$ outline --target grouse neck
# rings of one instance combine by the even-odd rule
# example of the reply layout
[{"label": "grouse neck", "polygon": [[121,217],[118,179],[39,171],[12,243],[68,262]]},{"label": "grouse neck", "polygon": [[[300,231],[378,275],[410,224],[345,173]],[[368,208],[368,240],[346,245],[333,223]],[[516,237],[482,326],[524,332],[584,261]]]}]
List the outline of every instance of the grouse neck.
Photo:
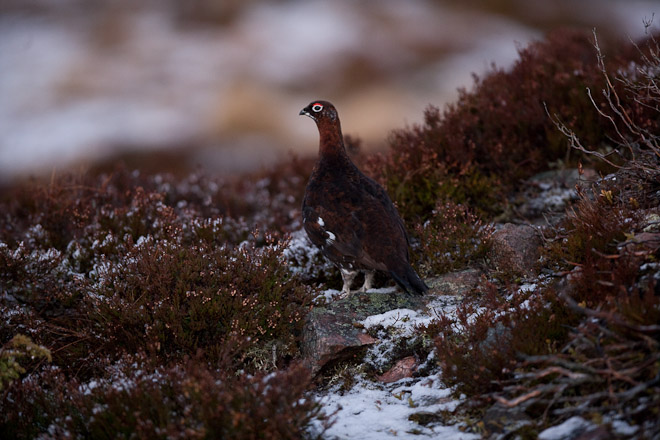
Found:
[{"label": "grouse neck", "polygon": [[328,121],[324,120],[319,122],[318,127],[320,139],[319,148],[320,157],[327,156],[325,157],[336,156],[346,156],[346,154],[339,120],[333,121]]}]

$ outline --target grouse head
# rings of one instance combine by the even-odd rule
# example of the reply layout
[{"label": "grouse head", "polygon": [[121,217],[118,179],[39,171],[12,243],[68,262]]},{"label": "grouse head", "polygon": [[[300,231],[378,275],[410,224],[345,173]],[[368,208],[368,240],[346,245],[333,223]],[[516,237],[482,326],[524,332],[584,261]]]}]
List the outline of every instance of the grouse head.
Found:
[{"label": "grouse head", "polygon": [[327,157],[340,158],[345,161],[350,161],[345,151],[342,132],[337,110],[330,102],[322,100],[317,100],[311,102],[308,106],[301,110],[299,114],[308,116],[315,121],[320,135],[319,149],[321,157]]},{"label": "grouse head", "polygon": [[328,123],[333,124],[338,121],[338,115],[336,109],[330,102],[321,100],[312,101],[308,106],[301,110],[299,114],[307,116],[311,118],[319,125],[324,125]]}]

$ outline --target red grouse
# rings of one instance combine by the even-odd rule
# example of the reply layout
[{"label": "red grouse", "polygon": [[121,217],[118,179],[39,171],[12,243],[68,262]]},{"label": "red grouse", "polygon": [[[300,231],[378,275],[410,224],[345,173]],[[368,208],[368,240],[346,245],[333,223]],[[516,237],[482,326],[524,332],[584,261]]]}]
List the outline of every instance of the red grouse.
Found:
[{"label": "red grouse", "polygon": [[308,116],[316,122],[320,134],[319,157],[308,182],[302,206],[303,226],[313,244],[319,247],[324,255],[339,268],[343,279],[342,298],[350,295],[351,284],[358,272],[365,271],[365,281],[360,291],[371,289],[375,270],[387,272],[407,293],[424,294],[428,288],[409,264],[408,239],[403,222],[385,190],[373,180],[363,174],[352,162],[345,151],[339,118],[335,107],[327,101],[313,101],[299,113]]}]

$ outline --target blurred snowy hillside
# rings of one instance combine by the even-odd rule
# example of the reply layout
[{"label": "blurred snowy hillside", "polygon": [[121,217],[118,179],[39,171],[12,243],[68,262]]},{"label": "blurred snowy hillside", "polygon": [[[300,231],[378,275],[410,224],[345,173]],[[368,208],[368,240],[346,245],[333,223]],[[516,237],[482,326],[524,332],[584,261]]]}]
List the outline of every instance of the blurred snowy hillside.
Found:
[{"label": "blurred snowy hillside", "polygon": [[484,73],[492,63],[507,67],[516,57],[516,49],[553,28],[569,25],[596,29],[601,35],[619,38],[638,37],[644,32],[643,20],[660,11],[659,2],[631,0],[494,0],[490,1],[376,0],[185,1],[55,0],[0,0],[0,182],[30,173],[41,174],[108,159],[127,152],[186,151],[187,165],[201,164],[220,174],[252,169],[286,157],[288,151],[316,153],[317,131],[310,121],[300,119],[297,112],[314,98],[329,99],[339,107],[345,132],[362,137],[366,148],[381,148],[390,129],[419,121],[427,104],[441,105],[455,97],[457,87],[471,85],[471,73]]}]

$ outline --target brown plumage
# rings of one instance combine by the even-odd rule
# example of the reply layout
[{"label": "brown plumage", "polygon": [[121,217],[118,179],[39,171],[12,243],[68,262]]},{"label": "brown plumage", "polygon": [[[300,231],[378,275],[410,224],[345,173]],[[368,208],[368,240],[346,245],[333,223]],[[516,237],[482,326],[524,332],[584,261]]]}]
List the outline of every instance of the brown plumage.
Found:
[{"label": "brown plumage", "polygon": [[428,288],[409,264],[408,239],[403,222],[385,190],[373,180],[363,174],[352,162],[346,153],[339,119],[335,107],[327,101],[313,101],[299,113],[308,116],[316,122],[320,134],[319,157],[308,182],[302,208],[303,225],[312,243],[319,247],[327,258],[340,268],[343,281],[342,296],[349,295],[352,281],[360,270],[365,272],[365,282],[360,290],[365,291],[370,288],[375,270],[387,272],[407,293],[424,294]]}]

